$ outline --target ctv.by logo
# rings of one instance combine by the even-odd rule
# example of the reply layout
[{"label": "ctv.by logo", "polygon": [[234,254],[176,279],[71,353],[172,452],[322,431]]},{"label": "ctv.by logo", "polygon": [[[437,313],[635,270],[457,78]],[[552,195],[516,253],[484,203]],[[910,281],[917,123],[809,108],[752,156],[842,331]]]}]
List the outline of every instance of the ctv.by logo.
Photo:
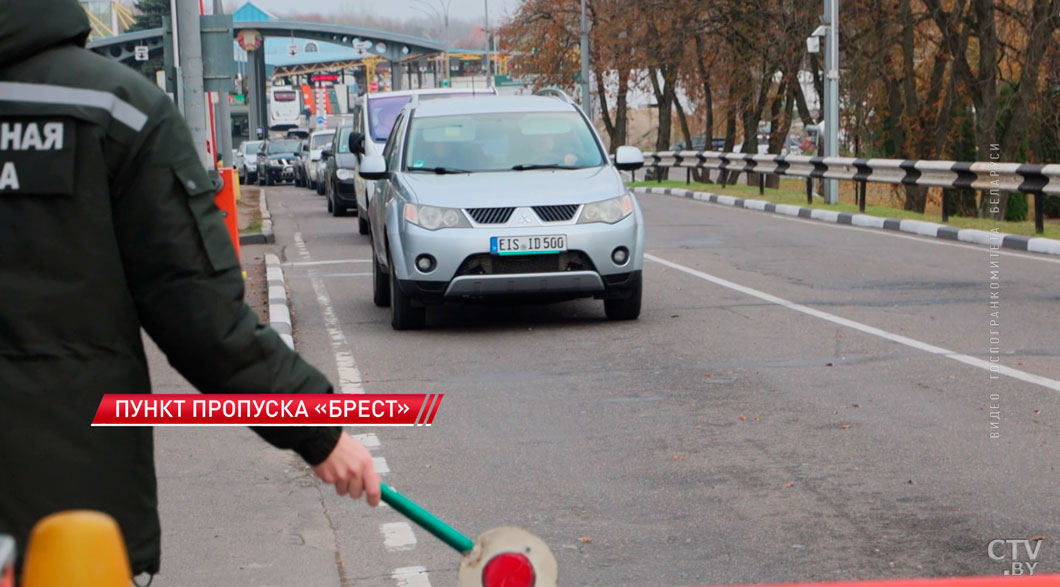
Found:
[{"label": "ctv.by logo", "polygon": [[988,555],[993,561],[1004,562],[1011,554],[1010,568],[1005,570],[1003,574],[1009,576],[1033,575],[1037,564],[1042,538],[1036,538],[1031,540],[1019,539],[994,539],[988,545]]}]

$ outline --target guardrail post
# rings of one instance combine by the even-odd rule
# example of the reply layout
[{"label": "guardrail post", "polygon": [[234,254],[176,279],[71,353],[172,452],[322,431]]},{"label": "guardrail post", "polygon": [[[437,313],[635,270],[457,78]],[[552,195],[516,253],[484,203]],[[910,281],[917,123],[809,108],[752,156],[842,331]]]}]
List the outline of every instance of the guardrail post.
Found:
[{"label": "guardrail post", "polygon": [[758,175],[759,183],[758,181],[759,193],[760,195],[764,195],[765,191],[765,174],[759,173]]},{"label": "guardrail post", "polygon": [[691,181],[691,172],[692,172],[691,168],[686,168],[686,185],[690,185]]},{"label": "guardrail post", "polygon": [[944,188],[942,192],[942,212],[941,214],[943,223],[947,223],[949,219],[950,189]]},{"label": "guardrail post", "polygon": [[1035,230],[1036,234],[1042,234],[1044,231],[1044,202],[1045,196],[1043,192],[1039,191],[1034,193]]},{"label": "guardrail post", "polygon": [[812,177],[807,177],[806,182],[806,188],[807,204],[812,206],[813,181]]},{"label": "guardrail post", "polygon": [[661,174],[661,169],[657,164],[654,168],[655,173],[657,182],[661,184],[662,179]]},{"label": "guardrail post", "polygon": [[859,187],[859,210],[862,214],[865,212],[867,192],[867,180],[861,180]]}]

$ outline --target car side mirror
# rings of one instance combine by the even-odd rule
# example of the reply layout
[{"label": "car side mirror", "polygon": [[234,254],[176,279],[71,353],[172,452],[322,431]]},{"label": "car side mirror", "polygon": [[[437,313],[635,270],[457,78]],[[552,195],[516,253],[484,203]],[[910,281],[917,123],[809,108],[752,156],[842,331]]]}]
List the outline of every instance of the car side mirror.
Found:
[{"label": "car side mirror", "polygon": [[334,152],[330,149],[324,149],[321,154],[322,159],[328,159],[332,157]]},{"label": "car side mirror", "polygon": [[357,154],[364,154],[364,136],[361,132],[352,131],[348,138],[348,144],[350,152]]},{"label": "car side mirror", "polygon": [[363,179],[372,180],[376,180],[385,179],[389,174],[386,168],[386,164],[384,158],[379,155],[369,155],[364,157],[359,166],[359,174]]},{"label": "car side mirror", "polygon": [[644,158],[642,152],[638,148],[631,146],[621,146],[617,148],[615,156],[615,167],[621,170],[633,171],[644,166]]}]

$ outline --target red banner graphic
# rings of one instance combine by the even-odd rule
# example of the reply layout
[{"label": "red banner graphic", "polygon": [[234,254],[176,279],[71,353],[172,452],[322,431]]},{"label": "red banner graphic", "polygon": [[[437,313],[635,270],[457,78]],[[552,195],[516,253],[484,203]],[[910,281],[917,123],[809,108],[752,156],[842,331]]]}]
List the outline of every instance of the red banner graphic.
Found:
[{"label": "red banner graphic", "polygon": [[101,401],[92,426],[222,426],[226,425],[253,426],[308,426],[331,425],[369,426],[431,426],[445,394],[228,394],[206,395],[184,394],[106,394]]}]

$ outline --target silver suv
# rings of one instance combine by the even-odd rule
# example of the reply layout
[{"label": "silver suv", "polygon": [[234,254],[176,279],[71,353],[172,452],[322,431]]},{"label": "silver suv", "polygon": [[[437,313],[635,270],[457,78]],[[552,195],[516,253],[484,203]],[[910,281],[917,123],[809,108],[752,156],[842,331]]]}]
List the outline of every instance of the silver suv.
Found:
[{"label": "silver suv", "polygon": [[578,107],[563,96],[483,97],[425,101],[412,100],[400,113],[382,155],[365,155],[358,170],[363,178],[376,181],[370,204],[375,304],[390,307],[395,330],[423,328],[426,306],[449,300],[508,299],[552,302],[592,296],[603,300],[606,314],[610,319],[635,319],[640,315],[645,227],[637,201],[622,181],[617,169],[636,169],[643,165],[643,156],[635,147],[619,147],[613,164],[593,128]]}]

